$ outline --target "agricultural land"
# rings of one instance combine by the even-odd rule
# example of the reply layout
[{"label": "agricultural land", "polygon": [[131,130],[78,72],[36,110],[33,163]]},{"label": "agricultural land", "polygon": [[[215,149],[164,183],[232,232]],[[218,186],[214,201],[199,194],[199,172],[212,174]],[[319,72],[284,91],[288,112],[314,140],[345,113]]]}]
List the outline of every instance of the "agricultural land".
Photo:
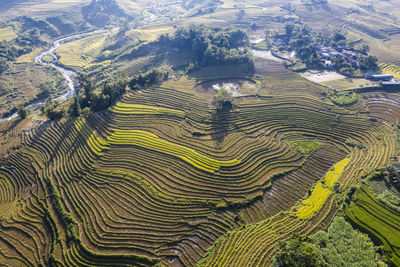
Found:
[{"label": "agricultural land", "polygon": [[0,266],[285,266],[400,266],[400,21],[400,8],[396,0],[242,0],[180,0],[176,1],[112,0],[4,0],[0,8]]}]

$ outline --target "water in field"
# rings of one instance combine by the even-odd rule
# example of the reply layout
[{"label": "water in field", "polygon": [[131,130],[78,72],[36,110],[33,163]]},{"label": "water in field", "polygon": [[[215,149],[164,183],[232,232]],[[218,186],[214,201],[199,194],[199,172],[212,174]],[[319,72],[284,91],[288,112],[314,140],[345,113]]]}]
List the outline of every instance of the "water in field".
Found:
[{"label": "water in field", "polygon": [[195,87],[195,90],[203,94],[207,97],[211,99],[213,98],[217,91],[223,88],[232,94],[233,97],[241,97],[245,96],[254,95],[257,91],[259,86],[252,81],[244,79],[219,79],[221,80],[216,80],[203,83],[200,84]]},{"label": "water in field", "polygon": [[231,93],[234,97],[240,96],[242,95],[238,92],[239,86],[239,84],[231,82],[226,82],[228,83],[219,83],[212,85],[212,88],[217,91],[223,88],[224,89]]}]

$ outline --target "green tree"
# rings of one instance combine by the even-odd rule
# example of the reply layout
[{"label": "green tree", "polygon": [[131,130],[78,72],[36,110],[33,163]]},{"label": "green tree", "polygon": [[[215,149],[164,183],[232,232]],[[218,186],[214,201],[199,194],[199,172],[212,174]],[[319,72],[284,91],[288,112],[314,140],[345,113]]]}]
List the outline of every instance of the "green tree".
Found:
[{"label": "green tree", "polygon": [[63,118],[64,112],[63,110],[56,110],[54,105],[49,105],[47,106],[46,106],[44,111],[46,115],[49,120],[55,120]]},{"label": "green tree", "polygon": [[293,235],[289,241],[279,243],[280,251],[274,257],[272,263],[273,267],[293,266],[302,267],[332,266],[336,267],[347,266],[376,266],[381,263],[375,260],[374,248],[372,242],[367,235],[353,229],[351,225],[341,216],[337,216],[326,231],[322,230],[309,237],[304,237],[297,235]]},{"label": "green tree", "polygon": [[21,120],[25,119],[27,115],[27,109],[22,105],[20,105],[17,110],[18,115]]},{"label": "green tree", "polygon": [[292,36],[294,29],[295,28],[293,23],[289,23],[285,24],[285,30],[287,42],[286,43],[288,44]]},{"label": "green tree", "polygon": [[231,109],[232,107],[233,99],[234,99],[232,95],[229,91],[224,88],[221,88],[214,97],[212,103],[216,106],[218,110]]},{"label": "green tree", "polygon": [[73,102],[71,104],[68,111],[68,114],[73,117],[77,117],[80,116],[81,112],[81,108],[79,100],[77,96],[74,96]]},{"label": "green tree", "polygon": [[2,57],[0,57],[0,74],[1,74],[9,69],[10,64],[8,60],[6,58]]},{"label": "green tree", "polygon": [[364,71],[375,71],[379,68],[377,63],[378,61],[377,57],[373,56],[365,56],[367,57],[362,57],[357,61],[361,70]]},{"label": "green tree", "polygon": [[360,49],[361,52],[365,54],[369,52],[370,49],[368,45],[364,44],[363,44]]},{"label": "green tree", "polygon": [[323,267],[328,266],[322,257],[319,248],[313,244],[305,242],[304,238],[298,235],[293,235],[288,243],[283,242],[279,244],[281,250],[275,255],[272,263],[272,267],[311,267],[316,266]]},{"label": "green tree", "polygon": [[351,225],[341,216],[337,216],[330,225],[327,231],[321,231],[310,237],[310,242],[316,245],[320,248],[321,254],[329,266],[334,266],[338,267],[343,266],[376,266],[373,243],[368,236],[353,229]]}]

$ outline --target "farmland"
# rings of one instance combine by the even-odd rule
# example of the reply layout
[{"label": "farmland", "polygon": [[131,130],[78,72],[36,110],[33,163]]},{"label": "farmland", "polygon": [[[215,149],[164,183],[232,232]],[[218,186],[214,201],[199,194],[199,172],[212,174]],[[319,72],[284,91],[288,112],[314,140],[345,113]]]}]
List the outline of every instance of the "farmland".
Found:
[{"label": "farmland", "polygon": [[346,210],[348,217],[364,231],[369,233],[378,239],[383,246],[383,250],[387,253],[386,256],[388,261],[397,266],[400,264],[399,245],[399,241],[397,233],[399,228],[399,214],[392,210],[391,210],[377,200],[372,191],[365,185],[362,185],[354,195],[354,200]]},{"label": "farmland", "polygon": [[[274,240],[289,238],[289,232],[298,230],[302,233],[312,233],[328,222],[335,212],[332,196],[327,196],[311,216],[292,218],[287,212],[282,215],[265,202],[280,203],[278,194],[269,195],[270,189],[279,192],[282,179],[291,183],[288,205],[304,198],[309,187],[326,173],[326,186],[331,187],[336,180],[344,186],[362,175],[365,171],[386,164],[394,151],[396,144],[391,127],[371,122],[366,118],[349,115],[345,110],[311,96],[276,96],[241,101],[235,111],[219,113],[209,109],[207,98],[193,90],[197,80],[190,76],[166,82],[145,92],[128,92],[116,106],[101,114],[95,114],[77,122],[66,120],[49,124],[22,136],[23,148],[14,156],[6,157],[2,164],[3,187],[14,186],[3,196],[4,220],[11,225],[26,225],[14,234],[21,237],[3,243],[1,247],[8,251],[7,258],[14,258],[21,263],[38,265],[44,255],[48,255],[67,265],[113,261],[117,255],[119,264],[148,264],[158,261],[168,264],[195,265],[215,241],[214,248],[202,262],[211,266],[217,262],[238,262],[236,256],[246,260],[246,255],[260,255],[252,259],[254,265],[270,261],[274,251]],[[305,135],[319,141],[308,153],[307,159],[283,140],[296,140]],[[363,144],[369,149],[362,149],[345,145],[350,137]],[[16,173],[10,171],[16,168],[31,174],[29,180],[22,176],[15,182]],[[332,161],[324,162],[322,150],[330,152]],[[243,229],[239,229],[244,220],[250,223]],[[41,224],[50,224],[49,228],[40,228]],[[21,199],[21,204],[15,205],[17,199]],[[305,184],[304,175],[310,176]],[[276,215],[269,220],[267,214]],[[44,248],[43,243],[53,244]],[[342,114],[339,122],[336,114]],[[12,256],[24,254],[23,258]],[[236,240],[232,248],[232,238]],[[378,140],[383,133],[384,139]]]},{"label": "farmland", "polygon": [[[345,254],[342,247],[331,249],[320,244],[325,256],[332,251],[347,265],[367,255],[369,262],[383,260],[388,264],[400,265],[399,216],[395,201],[385,203],[367,178],[399,160],[400,94],[395,90],[386,91],[362,77],[347,77],[332,71],[319,75],[292,71],[284,60],[271,54],[266,37],[294,23],[299,31],[312,31],[327,39],[339,30],[356,49],[368,44],[370,54],[377,56],[379,71],[400,78],[400,56],[392,49],[398,47],[398,26],[395,18],[400,12],[398,8],[388,9],[389,1],[376,2],[370,7],[371,1],[300,1],[180,1],[172,3],[164,0],[155,2],[122,0],[111,1],[37,0],[11,3],[8,12],[0,9],[0,21],[4,21],[0,37],[8,51],[21,51],[7,61],[7,68],[0,75],[0,112],[4,114],[22,104],[28,108],[27,116],[0,122],[0,266],[270,266],[286,245],[296,239],[317,244],[321,234],[344,247],[337,225],[345,226],[348,240],[356,236],[363,239],[367,245],[357,259],[349,258],[361,245],[357,241]],[[77,75],[73,94],[61,101],[56,100],[67,88],[62,75],[53,66],[66,68]],[[227,90],[226,105],[215,105],[215,94]],[[24,48],[29,26],[36,29],[38,39],[29,38],[29,49]],[[50,48],[61,39],[53,53],[42,57],[43,64],[34,58]],[[369,91],[350,89],[373,86]],[[17,17],[31,12],[31,19]],[[30,107],[34,98],[41,103]]]}]

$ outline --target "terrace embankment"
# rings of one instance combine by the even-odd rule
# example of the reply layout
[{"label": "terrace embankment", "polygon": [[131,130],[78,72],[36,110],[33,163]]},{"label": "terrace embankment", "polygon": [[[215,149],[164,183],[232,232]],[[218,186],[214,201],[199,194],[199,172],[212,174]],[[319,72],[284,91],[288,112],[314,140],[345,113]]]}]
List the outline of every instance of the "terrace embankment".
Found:
[{"label": "terrace embankment", "polygon": [[[336,212],[333,197],[329,196],[315,212],[301,220],[286,211],[307,195],[307,191],[336,163],[349,157],[349,163],[337,179],[344,189],[368,171],[386,164],[394,153],[397,143],[393,128],[320,99],[317,93],[320,88],[295,75],[284,84],[290,88],[279,90],[271,76],[258,76],[261,91],[269,95],[241,99],[233,111],[218,111],[210,105],[210,98],[194,88],[201,82],[207,82],[206,76],[197,73],[191,77],[182,77],[143,91],[129,92],[114,106],[106,111],[93,114],[84,119],[64,120],[44,125],[32,133],[24,133],[21,149],[1,160],[1,207],[5,215],[1,225],[0,240],[14,240],[1,243],[1,252],[9,259],[32,265],[46,264],[55,259],[65,265],[152,265],[157,262],[173,266],[192,266],[201,260],[210,248],[214,245],[202,262],[212,266],[217,262],[229,266],[246,262],[253,266],[268,264],[275,250],[275,241],[288,238],[292,232],[311,233],[325,226]],[[294,140],[318,140],[322,145],[309,155],[302,155],[288,144]],[[240,75],[227,74],[222,77],[212,77],[208,83],[228,77],[242,79]],[[24,230],[15,230],[12,225],[24,224]],[[285,89],[296,91],[290,96],[284,93]]]}]

